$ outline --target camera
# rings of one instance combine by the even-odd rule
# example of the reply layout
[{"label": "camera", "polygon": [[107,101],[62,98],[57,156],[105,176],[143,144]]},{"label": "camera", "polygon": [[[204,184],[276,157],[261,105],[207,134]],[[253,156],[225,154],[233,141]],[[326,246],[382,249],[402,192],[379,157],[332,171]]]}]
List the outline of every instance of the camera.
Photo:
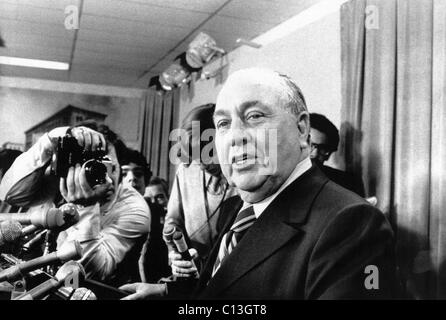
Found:
[{"label": "camera", "polygon": [[106,162],[110,163],[111,161],[104,150],[95,150],[97,151],[84,150],[82,146],[80,146],[75,138],[69,134],[68,134],[63,137],[59,137],[57,147],[57,154],[56,158],[55,173],[57,177],[62,177],[66,178],[68,173],[69,168],[78,164],[84,166],[87,181],[91,188],[95,186],[95,185],[104,184],[106,181],[107,168],[105,164]]}]

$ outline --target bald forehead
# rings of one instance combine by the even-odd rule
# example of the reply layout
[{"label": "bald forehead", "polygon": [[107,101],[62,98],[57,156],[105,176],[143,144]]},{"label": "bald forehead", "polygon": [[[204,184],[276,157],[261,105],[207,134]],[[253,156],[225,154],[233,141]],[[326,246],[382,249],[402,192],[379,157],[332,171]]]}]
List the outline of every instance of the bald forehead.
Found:
[{"label": "bald forehead", "polygon": [[[287,88],[280,76],[276,72],[260,69],[245,69],[233,73],[227,80],[220,92],[217,98],[216,109],[218,109],[227,102],[234,100],[244,100],[246,99],[253,100],[252,94],[254,91],[256,95],[255,100],[268,100],[277,103],[281,101],[286,103],[288,101]],[[236,101],[241,103],[243,101]]]},{"label": "bald forehead", "polygon": [[248,69],[240,70],[230,75],[222,89],[222,93],[227,88],[231,88],[235,86],[251,86],[268,87],[272,89],[276,89],[279,93],[280,92],[285,90],[285,85],[283,80],[278,73],[271,70],[265,69],[261,69],[254,68]]}]

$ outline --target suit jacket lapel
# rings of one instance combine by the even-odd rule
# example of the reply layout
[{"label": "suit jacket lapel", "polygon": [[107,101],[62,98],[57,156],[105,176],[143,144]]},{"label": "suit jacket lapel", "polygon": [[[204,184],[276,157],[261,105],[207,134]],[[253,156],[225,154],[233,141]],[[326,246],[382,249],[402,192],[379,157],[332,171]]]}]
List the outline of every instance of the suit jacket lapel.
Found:
[{"label": "suit jacket lapel", "polygon": [[239,196],[235,196],[226,200],[222,205],[219,219],[223,218],[225,221],[219,233],[217,240],[209,255],[203,270],[200,275],[199,281],[196,289],[196,293],[206,286],[212,274],[213,267],[217,256],[222,238],[225,233],[229,230],[233,223],[237,215],[243,204],[243,202]]},{"label": "suit jacket lapel", "polygon": [[[320,171],[317,167],[313,166],[310,170],[305,173],[284,190],[266,209],[255,223],[246,233],[241,241],[223,263],[219,270],[216,274],[210,281],[204,292],[208,293],[212,296],[215,296],[233,283],[253,268],[278,250],[294,237],[303,232],[300,227],[304,224],[314,199],[322,187],[328,180]],[[228,223],[219,238],[217,249],[214,247],[213,253],[210,258],[213,262],[207,265],[213,265],[223,233],[229,229],[232,223]],[[201,287],[202,289],[210,277],[212,266],[210,271],[206,269],[207,273],[202,280]]]}]

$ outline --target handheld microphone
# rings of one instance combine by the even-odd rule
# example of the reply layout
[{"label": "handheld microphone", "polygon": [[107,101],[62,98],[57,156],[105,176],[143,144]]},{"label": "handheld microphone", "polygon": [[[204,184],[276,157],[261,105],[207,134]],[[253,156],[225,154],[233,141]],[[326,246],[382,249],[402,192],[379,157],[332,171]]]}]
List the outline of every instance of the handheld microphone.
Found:
[{"label": "handheld microphone", "polygon": [[192,261],[192,258],[188,250],[188,247],[184,238],[183,232],[179,231],[175,231],[173,235],[173,241],[176,247],[178,252],[180,253],[183,260]]},{"label": "handheld microphone", "polygon": [[31,213],[14,213],[12,214],[8,213],[4,213],[0,214],[0,222],[2,221],[9,220],[16,221],[23,225],[33,225],[40,228],[51,229],[63,230],[71,226],[79,221],[79,215],[74,205],[68,202],[59,208],[51,208],[46,211],[35,211]]},{"label": "handheld microphone", "polygon": [[48,280],[35,287],[23,294],[13,300],[34,300],[41,299],[47,295],[51,292],[58,289],[63,286],[68,277],[72,277],[77,276],[78,278],[85,279],[85,271],[81,264],[75,261],[69,261],[62,266],[57,272],[54,278]]},{"label": "handheld microphone", "polygon": [[71,241],[63,244],[60,249],[49,254],[33,259],[26,261],[10,267],[0,272],[0,282],[5,281],[11,282],[16,280],[22,276],[22,274],[32,271],[51,264],[57,262],[63,262],[74,259],[72,260],[80,259],[82,256],[82,249],[78,241]]},{"label": "handheld microphone", "polygon": [[176,249],[176,247],[173,241],[173,236],[176,230],[175,226],[170,225],[166,225],[163,230],[163,239],[168,246],[172,249]]}]

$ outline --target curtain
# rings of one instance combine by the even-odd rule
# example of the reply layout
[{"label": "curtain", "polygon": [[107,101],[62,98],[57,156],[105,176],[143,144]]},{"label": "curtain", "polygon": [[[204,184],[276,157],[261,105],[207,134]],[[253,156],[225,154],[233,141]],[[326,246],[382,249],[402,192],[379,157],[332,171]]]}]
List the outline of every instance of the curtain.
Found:
[{"label": "curtain", "polygon": [[175,175],[175,166],[169,161],[169,152],[171,145],[169,138],[170,132],[178,126],[179,102],[180,93],[178,89],[166,92],[162,91],[157,91],[151,88],[146,92],[144,111],[144,116],[141,151],[146,157],[151,169],[153,176],[158,176],[166,180],[171,184]]},{"label": "curtain", "polygon": [[402,284],[408,298],[446,298],[446,182],[446,126],[446,2],[441,0],[353,0],[341,6],[341,45],[342,79],[341,142],[340,151],[346,164],[346,170],[361,173],[365,183],[367,196],[377,196],[378,206],[388,217],[396,233],[398,265]]}]

